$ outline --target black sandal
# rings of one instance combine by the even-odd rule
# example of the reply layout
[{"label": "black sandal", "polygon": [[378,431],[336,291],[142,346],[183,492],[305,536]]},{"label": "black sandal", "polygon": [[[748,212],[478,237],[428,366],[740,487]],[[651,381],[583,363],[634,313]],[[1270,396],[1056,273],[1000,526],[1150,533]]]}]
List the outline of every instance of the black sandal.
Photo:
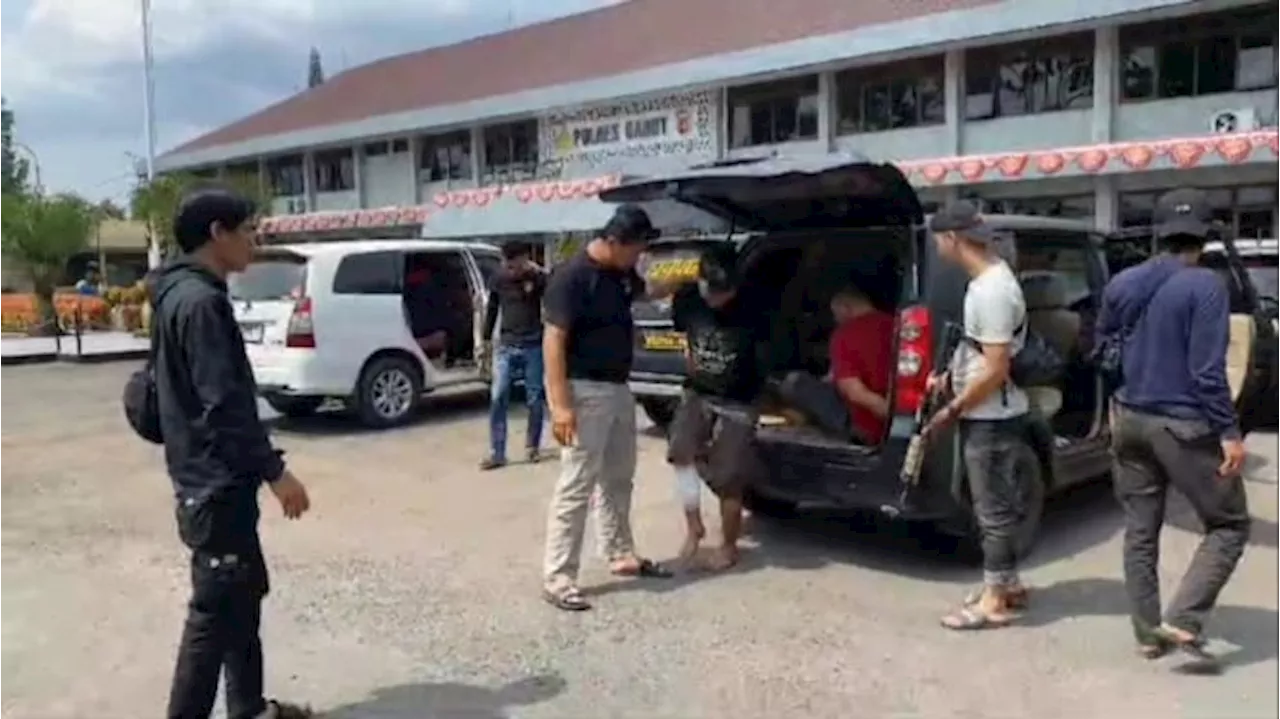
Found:
[{"label": "black sandal", "polygon": [[585,598],[578,587],[570,586],[558,590],[544,589],[542,594],[543,600],[560,610],[574,612],[590,610],[592,606]]},{"label": "black sandal", "polygon": [[670,578],[674,576],[673,572],[667,569],[660,564],[649,559],[639,558],[635,570],[621,571],[613,570],[610,572],[616,576],[629,577],[652,578]]}]

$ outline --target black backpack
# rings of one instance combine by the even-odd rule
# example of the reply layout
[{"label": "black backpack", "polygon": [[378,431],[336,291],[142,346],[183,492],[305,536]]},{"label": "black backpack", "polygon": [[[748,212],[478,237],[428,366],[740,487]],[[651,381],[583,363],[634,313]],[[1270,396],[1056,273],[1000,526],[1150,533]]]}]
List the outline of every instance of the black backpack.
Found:
[{"label": "black backpack", "polygon": [[1163,286],[1180,271],[1176,269],[1159,282],[1144,299],[1141,310],[1132,322],[1119,325],[1116,330],[1105,334],[1100,334],[1090,355],[1090,359],[1104,379],[1112,387],[1118,387],[1123,384],[1123,358],[1124,350],[1132,333],[1144,319],[1154,297]]},{"label": "black backpack", "polygon": [[[1060,383],[1066,372],[1067,361],[1058,350],[1039,333],[1031,329],[1025,318],[1015,333],[1023,335],[1023,346],[1011,357],[1009,381],[1019,387],[1053,387]],[[971,337],[964,338],[974,350],[981,354],[982,350],[981,344]]]},{"label": "black backpack", "polygon": [[143,439],[154,444],[163,444],[163,437],[161,429],[157,385],[155,378],[155,361],[157,353],[158,337],[153,319],[150,335],[150,347],[146,365],[131,375],[124,386],[122,402],[126,419],[136,434]]}]

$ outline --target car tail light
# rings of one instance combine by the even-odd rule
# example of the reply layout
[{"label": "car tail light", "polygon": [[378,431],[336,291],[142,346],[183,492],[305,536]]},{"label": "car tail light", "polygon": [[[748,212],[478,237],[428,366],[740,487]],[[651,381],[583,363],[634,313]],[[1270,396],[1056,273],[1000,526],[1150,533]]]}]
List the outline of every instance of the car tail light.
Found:
[{"label": "car tail light", "polygon": [[905,309],[900,313],[899,340],[895,405],[897,413],[912,414],[918,410],[926,395],[927,380],[932,370],[932,351],[933,339],[930,313],[925,307],[914,306]]},{"label": "car tail light", "polygon": [[303,296],[296,301],[288,323],[286,337],[286,347],[297,348],[316,348],[316,343],[312,318],[312,307],[311,298]]}]

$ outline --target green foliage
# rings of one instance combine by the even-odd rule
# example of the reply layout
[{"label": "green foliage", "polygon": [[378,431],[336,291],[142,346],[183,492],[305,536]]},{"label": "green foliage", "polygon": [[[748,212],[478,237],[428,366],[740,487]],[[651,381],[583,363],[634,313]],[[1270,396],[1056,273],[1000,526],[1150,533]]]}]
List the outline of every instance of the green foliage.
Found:
[{"label": "green foliage", "polygon": [[96,220],[94,207],[80,197],[69,195],[46,196],[34,193],[4,193],[0,210],[0,247],[6,262],[17,263],[28,276],[40,303],[42,316],[50,317],[54,290],[70,259],[87,248],[90,234]]},{"label": "green foliage", "polygon": [[7,102],[0,98],[0,184],[4,195],[19,194],[27,191],[27,179],[29,168],[27,160],[17,156],[14,140],[14,112],[7,106]]},{"label": "green foliage", "polygon": [[130,213],[132,218],[148,222],[155,233],[162,250],[168,250],[173,244],[172,228],[177,207],[182,198],[191,190],[201,185],[213,182],[234,189],[257,203],[260,210],[265,210],[269,203],[269,198],[264,192],[257,175],[252,173],[228,176],[216,181],[186,173],[171,173],[157,177],[151,184],[139,184],[132,195]]},{"label": "green foliage", "polygon": [[123,220],[126,216],[125,210],[111,199],[102,199],[96,206],[97,215],[101,219],[106,219]]}]

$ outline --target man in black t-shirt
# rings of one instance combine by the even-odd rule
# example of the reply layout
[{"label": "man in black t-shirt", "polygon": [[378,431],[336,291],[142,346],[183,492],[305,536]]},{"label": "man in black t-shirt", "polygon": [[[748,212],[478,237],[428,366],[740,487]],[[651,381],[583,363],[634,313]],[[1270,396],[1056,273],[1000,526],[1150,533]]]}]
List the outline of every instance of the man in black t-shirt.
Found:
[{"label": "man in black t-shirt", "polygon": [[697,285],[682,288],[673,301],[674,328],[686,334],[688,376],[680,405],[671,424],[668,459],[675,472],[677,488],[686,515],[687,535],[679,556],[686,562],[692,560],[705,533],[700,507],[701,479],[720,499],[722,544],[708,565],[712,569],[725,569],[737,563],[743,513],[742,492],[753,463],[754,412],[750,406],[760,390],[761,374],[756,357],[756,329],[763,315],[752,310],[738,291],[733,247],[716,247],[704,253],[699,264]]},{"label": "man in black t-shirt", "polygon": [[581,548],[592,492],[598,488],[596,503],[599,533],[612,572],[616,575],[666,577],[670,572],[635,553],[630,520],[632,484],[636,463],[636,425],[634,400],[627,385],[632,363],[634,334],[630,305],[643,293],[644,283],[635,270],[636,262],[657,233],[646,213],[637,206],[622,205],[598,237],[589,242],[582,252],[554,269],[548,281],[545,302],[544,355],[546,388],[554,435],[562,448],[562,470],[551,501],[545,556],[543,598],[563,610],[582,610],[591,608],[576,585]]},{"label": "man in black t-shirt", "polygon": [[[485,354],[493,357],[491,389],[490,424],[491,451],[480,465],[483,470],[495,469],[506,465],[507,416],[514,368],[523,368],[526,402],[529,410],[526,437],[526,460],[532,463],[538,461],[544,410],[543,390],[542,303],[546,282],[544,270],[532,261],[529,244],[522,242],[509,242],[502,247],[504,261],[491,283],[482,333]],[[491,340],[500,313],[501,320],[497,353],[490,352]]]}]

